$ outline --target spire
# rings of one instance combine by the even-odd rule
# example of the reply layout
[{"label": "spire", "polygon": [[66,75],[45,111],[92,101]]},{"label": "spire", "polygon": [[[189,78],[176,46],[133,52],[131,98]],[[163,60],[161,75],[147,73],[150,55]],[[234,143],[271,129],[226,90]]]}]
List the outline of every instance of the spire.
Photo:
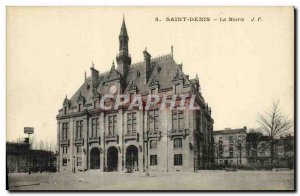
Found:
[{"label": "spire", "polygon": [[127,31],[126,27],[124,13],[123,16],[123,20],[120,33],[119,37],[124,36],[128,37]]},{"label": "spire", "polygon": [[195,79],[198,81],[199,81],[199,78],[197,72],[196,75]]},{"label": "spire", "polygon": [[86,70],[85,72],[85,82],[86,80]]},{"label": "spire", "polygon": [[123,20],[119,37],[119,51],[116,58],[118,67],[117,68],[120,74],[126,77],[126,75],[130,67],[129,67],[131,63],[131,57],[130,57],[128,44],[129,38],[127,32],[124,15],[123,16]]},{"label": "spire", "polygon": [[171,54],[173,58],[173,45],[171,45]]}]

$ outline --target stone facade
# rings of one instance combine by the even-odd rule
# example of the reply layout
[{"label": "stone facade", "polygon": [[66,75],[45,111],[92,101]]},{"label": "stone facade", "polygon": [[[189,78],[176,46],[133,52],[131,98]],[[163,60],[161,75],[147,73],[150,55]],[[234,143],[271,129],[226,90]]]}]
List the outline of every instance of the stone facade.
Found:
[{"label": "stone facade", "polygon": [[[149,171],[191,171],[210,167],[213,161],[213,121],[210,108],[202,96],[198,77],[191,79],[183,73],[182,64],[177,64],[174,60],[172,53],[152,59],[147,50],[143,51],[145,61],[131,65],[131,57],[129,53],[128,44],[129,39],[124,19],[123,20],[119,41],[119,51],[117,55],[117,69],[113,63],[110,71],[101,73],[92,66],[90,75],[70,100],[67,95],[57,116],[57,144],[59,152],[58,161],[58,172],[76,172],[97,169],[101,172],[115,171],[122,172],[145,172],[148,165]],[[145,102],[146,96],[151,93],[166,95],[169,100],[173,95],[188,94],[187,100],[191,101],[191,96],[195,94],[195,104],[201,109],[195,110],[185,110],[171,109],[169,105],[163,110],[159,109],[160,102],[155,106],[151,106],[150,110],[128,110],[128,106],[121,106],[116,109],[104,110],[99,107],[102,97],[107,94],[115,96],[119,94],[125,94],[131,97],[140,94]],[[107,105],[115,105],[115,99],[108,99],[103,103]]]},{"label": "stone facade", "polygon": [[246,154],[247,150],[246,145],[247,131],[246,127],[239,129],[233,129],[227,128],[223,130],[214,131],[215,153],[215,161],[216,165],[227,167],[234,166],[239,166],[246,165],[247,163],[247,159]]}]

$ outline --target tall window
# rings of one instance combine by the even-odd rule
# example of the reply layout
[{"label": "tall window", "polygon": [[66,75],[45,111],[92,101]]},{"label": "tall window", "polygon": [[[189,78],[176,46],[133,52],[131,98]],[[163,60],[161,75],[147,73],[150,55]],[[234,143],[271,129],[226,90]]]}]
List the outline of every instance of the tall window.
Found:
[{"label": "tall window", "polygon": [[77,152],[78,154],[82,153],[82,145],[77,145]]},{"label": "tall window", "polygon": [[154,132],[158,132],[159,128],[159,111],[160,110],[157,109],[149,111],[148,116],[148,125],[149,131]]},{"label": "tall window", "polygon": [[108,117],[108,125],[109,135],[115,135],[117,123],[117,115],[112,115]]},{"label": "tall window", "polygon": [[150,143],[150,149],[157,149],[157,140],[151,140]]},{"label": "tall window", "polygon": [[63,161],[63,166],[67,166],[67,159],[65,158],[63,158],[62,163]]},{"label": "tall window", "polygon": [[82,157],[77,157],[77,166],[81,166],[82,164]]},{"label": "tall window", "polygon": [[182,154],[174,154],[174,164],[175,166],[179,166],[182,165]]},{"label": "tall window", "polygon": [[233,151],[233,144],[230,144],[229,149],[229,151]]},{"label": "tall window", "polygon": [[136,118],[136,113],[128,113],[127,116],[127,129],[128,133],[136,133],[136,121],[137,123]]},{"label": "tall window", "polygon": [[62,133],[62,140],[67,140],[68,138],[68,123],[63,123],[62,126],[63,126]]},{"label": "tall window", "polygon": [[174,148],[182,148],[182,139],[180,138],[175,138],[174,141]]},{"label": "tall window", "polygon": [[99,128],[99,119],[97,118],[93,118],[92,121],[92,126],[91,137],[97,137]]},{"label": "tall window", "polygon": [[81,139],[82,138],[82,134],[83,122],[81,119],[80,121],[76,121],[76,139]]},{"label": "tall window", "polygon": [[157,165],[157,155],[150,155],[150,165],[153,166]]},{"label": "tall window", "polygon": [[182,130],[184,128],[183,119],[183,113],[184,115],[183,111],[173,111],[172,114],[172,129],[175,130]]},{"label": "tall window", "polygon": [[78,104],[78,112],[82,111],[81,110],[81,104]]},{"label": "tall window", "polygon": [[63,154],[66,154],[67,152],[67,146],[63,146],[62,148],[63,150]]}]

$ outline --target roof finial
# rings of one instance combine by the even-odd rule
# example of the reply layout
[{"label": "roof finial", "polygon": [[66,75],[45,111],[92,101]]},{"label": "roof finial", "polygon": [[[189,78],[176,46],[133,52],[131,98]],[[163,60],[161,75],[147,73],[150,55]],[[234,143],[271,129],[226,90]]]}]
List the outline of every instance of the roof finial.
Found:
[{"label": "roof finial", "polygon": [[195,78],[198,82],[199,80],[199,78],[197,72],[196,74],[196,78]]},{"label": "roof finial", "polygon": [[65,98],[66,100],[67,98],[67,93]]},{"label": "roof finial", "polygon": [[171,45],[171,53],[173,57],[173,45]]},{"label": "roof finial", "polygon": [[125,21],[125,17],[123,12],[123,21]]},{"label": "roof finial", "polygon": [[85,72],[85,82],[86,80],[86,70]]},{"label": "roof finial", "polygon": [[94,69],[94,62],[92,60],[92,66]]}]

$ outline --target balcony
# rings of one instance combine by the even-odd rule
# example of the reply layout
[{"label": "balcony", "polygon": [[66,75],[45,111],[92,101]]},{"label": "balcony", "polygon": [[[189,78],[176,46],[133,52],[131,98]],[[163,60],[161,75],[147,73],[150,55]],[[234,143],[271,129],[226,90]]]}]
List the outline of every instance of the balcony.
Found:
[{"label": "balcony", "polygon": [[88,141],[89,144],[94,143],[99,143],[100,146],[101,142],[101,137],[90,137],[89,136]]},{"label": "balcony", "polygon": [[187,129],[183,129],[181,130],[171,130],[169,135],[171,139],[174,137],[179,136],[183,136],[184,140],[185,138],[189,133],[189,130]]},{"label": "balcony", "polygon": [[[148,139],[155,138],[157,138],[159,141],[161,137],[161,131],[154,131],[156,132],[152,131],[149,131],[148,134]],[[147,136],[146,134],[144,139],[147,140]]]},{"label": "balcony", "polygon": [[118,137],[119,139],[118,135],[108,135],[105,137],[105,141],[106,143],[113,142],[118,142]]},{"label": "balcony", "polygon": [[60,145],[69,145],[69,140],[67,139],[63,140],[61,140],[60,143]]},{"label": "balcony", "polygon": [[75,144],[80,144],[84,145],[84,139],[82,138],[75,138],[74,143]]},{"label": "balcony", "polygon": [[134,140],[139,141],[139,134],[137,133],[127,133],[129,134],[125,134],[124,137],[125,142],[128,140]]}]

